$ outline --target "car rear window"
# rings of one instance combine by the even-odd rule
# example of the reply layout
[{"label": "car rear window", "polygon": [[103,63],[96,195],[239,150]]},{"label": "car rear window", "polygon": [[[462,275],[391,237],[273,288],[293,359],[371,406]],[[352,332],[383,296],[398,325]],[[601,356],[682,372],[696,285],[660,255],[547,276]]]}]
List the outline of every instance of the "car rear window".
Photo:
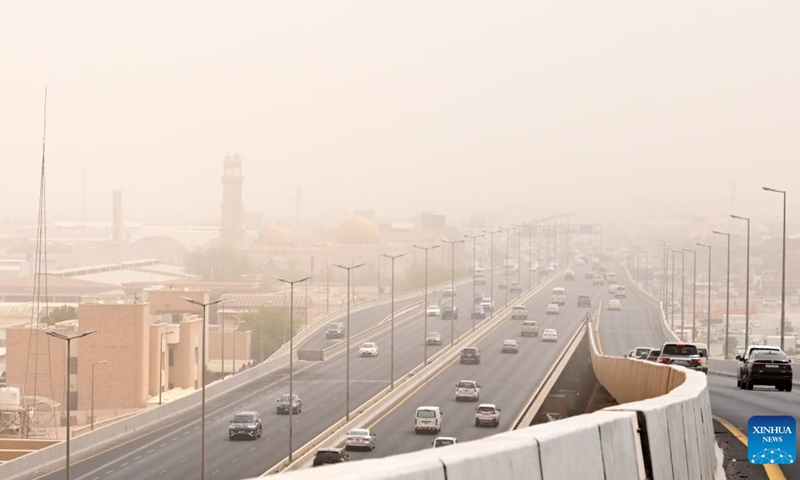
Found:
[{"label": "car rear window", "polygon": [[341,454],[337,451],[323,450],[316,452],[316,456],[319,458],[324,458],[329,459],[338,458]]},{"label": "car rear window", "polygon": [[418,410],[417,413],[417,417],[420,418],[435,418],[436,416],[435,412],[432,410]]},{"label": "car rear window", "polygon": [[464,348],[462,352],[463,353],[476,353],[477,351],[477,349],[475,348]]},{"label": "car rear window", "polygon": [[787,362],[788,360],[785,354],[780,352],[770,351],[755,351],[750,357],[756,361],[768,361],[783,362]]},{"label": "car rear window", "polygon": [[526,310],[526,307],[518,306],[516,306],[511,309],[514,311],[522,311]]},{"label": "car rear window", "polygon": [[495,412],[495,408],[491,407],[479,407],[478,410],[478,412],[487,413],[491,413]]},{"label": "car rear window", "polygon": [[524,321],[523,324],[523,326],[526,326],[531,327],[536,326],[536,322],[534,321]]},{"label": "car rear window", "polygon": [[663,355],[679,355],[683,356],[694,355],[698,355],[698,349],[693,345],[667,345],[663,347],[662,352]]},{"label": "car rear window", "polygon": [[458,384],[458,388],[474,388],[474,383],[470,382],[461,382]]}]

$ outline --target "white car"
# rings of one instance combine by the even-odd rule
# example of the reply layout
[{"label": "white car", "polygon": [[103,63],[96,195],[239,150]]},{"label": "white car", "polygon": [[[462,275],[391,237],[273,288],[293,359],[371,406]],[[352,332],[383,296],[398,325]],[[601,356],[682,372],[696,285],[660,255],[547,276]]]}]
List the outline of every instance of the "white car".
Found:
[{"label": "white car", "polygon": [[426,312],[426,316],[431,317],[440,317],[442,312],[440,307],[436,305],[431,305],[427,307]]},{"label": "white car", "polygon": [[480,303],[480,305],[484,310],[486,312],[492,312],[494,308],[494,301],[490,298],[486,297],[488,298],[483,298]]},{"label": "white car", "polygon": [[372,450],[377,446],[375,441],[376,435],[369,430],[364,428],[360,429],[354,429],[347,433],[345,443],[345,449],[354,449],[356,448]]},{"label": "white car", "polygon": [[552,314],[557,315],[560,313],[560,309],[559,305],[554,303],[551,303],[547,305],[546,309],[546,313],[547,315],[551,315]]},{"label": "white car", "polygon": [[359,356],[375,357],[378,356],[379,350],[378,346],[373,342],[367,342],[362,344],[359,350]]},{"label": "white car", "polygon": [[480,404],[476,410],[475,417],[475,426],[488,425],[498,427],[500,422],[500,415],[501,409],[494,404]]},{"label": "white car", "polygon": [[457,437],[437,437],[432,443],[433,448],[438,448],[457,444]]},{"label": "white car", "polygon": [[610,310],[621,310],[622,306],[620,301],[616,299],[610,299],[607,305],[607,309]]},{"label": "white car", "polygon": [[554,329],[545,329],[542,334],[542,341],[555,342],[557,342],[557,331]]},{"label": "white car", "polygon": [[610,284],[609,286],[608,293],[611,294],[616,294],[618,286],[617,284]]},{"label": "white car", "polygon": [[476,381],[470,380],[463,380],[456,384],[455,399],[457,402],[463,399],[474,401],[478,401],[480,397],[480,385]]}]

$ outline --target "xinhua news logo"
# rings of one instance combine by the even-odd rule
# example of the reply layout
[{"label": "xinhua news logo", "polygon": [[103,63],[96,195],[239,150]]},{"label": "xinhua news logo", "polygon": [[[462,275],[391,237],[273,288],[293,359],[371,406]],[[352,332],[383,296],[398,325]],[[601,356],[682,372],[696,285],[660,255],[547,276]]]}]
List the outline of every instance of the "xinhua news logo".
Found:
[{"label": "xinhua news logo", "polygon": [[796,419],[791,416],[752,416],[748,422],[748,453],[749,461],[754,464],[793,464],[796,457]]}]

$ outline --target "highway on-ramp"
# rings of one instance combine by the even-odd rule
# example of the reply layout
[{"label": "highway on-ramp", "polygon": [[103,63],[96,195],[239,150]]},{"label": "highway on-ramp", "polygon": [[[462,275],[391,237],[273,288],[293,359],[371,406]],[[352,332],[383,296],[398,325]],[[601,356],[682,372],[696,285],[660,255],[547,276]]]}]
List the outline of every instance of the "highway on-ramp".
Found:
[{"label": "highway on-ramp", "polygon": [[[288,391],[288,368],[207,403],[206,408],[206,478],[234,479],[258,476],[288,456],[288,416],[276,414],[275,398]],[[200,477],[200,427],[199,410],[193,410],[172,419],[161,428],[72,463],[71,476],[76,479],[128,479],[132,478],[187,479]],[[299,448],[345,415],[345,357],[342,352],[319,363],[299,362],[295,363],[294,390],[303,400],[303,412],[294,416],[294,449]],[[377,358],[361,358],[356,354],[361,342],[351,343],[351,370],[350,407],[354,409],[389,385],[390,365],[390,334],[388,326],[363,341],[375,341],[381,350]],[[395,373],[398,378],[424,361],[424,319],[420,303],[419,310],[397,319],[395,330]],[[262,415],[263,437],[254,441],[229,441],[227,434],[228,423],[235,413],[242,410],[256,410]],[[461,314],[455,322],[456,338],[471,329],[472,284],[459,287],[456,302]],[[355,335],[374,325],[389,315],[390,307],[382,306],[351,315],[351,334]],[[436,318],[428,318],[429,329],[441,332],[446,347],[450,340],[450,322]],[[330,346],[323,330],[307,343],[316,346]],[[65,478],[63,469],[42,477],[48,479]],[[500,286],[502,274],[495,277],[495,287]],[[428,347],[430,356],[441,347]],[[496,288],[494,298],[499,298],[503,292]],[[487,285],[477,288],[488,293]],[[406,300],[405,305],[421,299]]]},{"label": "highway on-ramp", "polygon": [[[735,377],[709,374],[708,381],[713,414],[726,420],[746,434],[748,419],[755,415],[790,415],[800,419],[800,393],[796,389],[791,392],[779,392],[769,387],[756,387],[751,391],[737,389]],[[628,297],[623,300],[623,309],[619,311],[603,310],[600,317],[599,332],[600,344],[605,355],[624,356],[632,349],[639,347],[659,348],[666,340],[660,327],[660,312],[642,299],[637,290],[627,282]],[[779,466],[786,477],[800,479],[800,463]]]}]

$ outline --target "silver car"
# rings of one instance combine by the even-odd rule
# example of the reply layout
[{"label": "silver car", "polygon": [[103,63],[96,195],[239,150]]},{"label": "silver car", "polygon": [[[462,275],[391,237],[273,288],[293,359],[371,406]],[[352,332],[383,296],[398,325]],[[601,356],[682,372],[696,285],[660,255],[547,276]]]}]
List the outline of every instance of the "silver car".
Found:
[{"label": "silver car", "polygon": [[347,449],[363,449],[374,450],[376,446],[376,435],[368,429],[354,429],[346,434],[345,447]]}]

